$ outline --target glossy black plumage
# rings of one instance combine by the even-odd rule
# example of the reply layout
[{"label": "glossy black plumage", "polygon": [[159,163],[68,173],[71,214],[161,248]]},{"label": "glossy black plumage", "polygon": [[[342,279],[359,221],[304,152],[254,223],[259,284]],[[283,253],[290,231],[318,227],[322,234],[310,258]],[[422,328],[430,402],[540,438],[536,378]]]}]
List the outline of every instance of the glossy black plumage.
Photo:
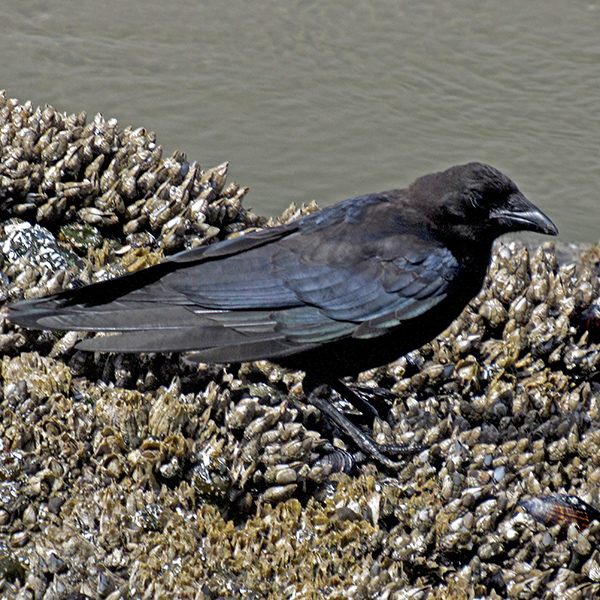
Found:
[{"label": "glossy black plumage", "polygon": [[121,334],[83,341],[81,349],[127,352],[154,351],[194,351],[195,359],[205,362],[235,362],[268,358],[310,369],[311,356],[322,355],[331,365],[317,368],[337,377],[389,362],[438,334],[450,323],[482,286],[493,240],[503,232],[524,228],[551,234],[557,232],[551,222],[523,198],[512,181],[490,166],[473,163],[421,178],[407,190],[396,190],[352,199],[280,227],[260,231],[217,244],[180,253],[154,267],[124,277],[65,292],[49,298],[21,302],[11,306],[10,319],[28,328],[115,331]]},{"label": "glossy black plumage", "polygon": [[470,163],[420,178],[408,188],[354,198],[282,226],[251,233],[224,242],[180,253],[153,267],[120,278],[60,293],[45,299],[20,302],[10,306],[9,319],[29,328],[118,332],[114,335],[85,340],[78,345],[82,349],[123,352],[160,351],[191,351],[196,361],[222,363],[267,359],[306,371],[311,384],[331,383],[342,377],[393,361],[438,335],[454,320],[483,284],[494,239],[507,231],[529,230],[556,235],[556,226],[521,194],[514,183],[499,171],[482,163]]}]

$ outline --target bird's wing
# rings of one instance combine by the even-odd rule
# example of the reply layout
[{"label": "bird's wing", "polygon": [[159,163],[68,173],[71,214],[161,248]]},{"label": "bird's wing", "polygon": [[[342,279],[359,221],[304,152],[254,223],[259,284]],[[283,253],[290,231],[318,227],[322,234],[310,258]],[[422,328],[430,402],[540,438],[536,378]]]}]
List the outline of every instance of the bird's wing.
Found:
[{"label": "bird's wing", "polygon": [[[239,271],[237,278],[229,267],[224,268],[223,261],[281,239],[296,231],[295,227],[287,226],[258,231],[213,245],[200,247],[177,254],[152,267],[144,269],[119,277],[85,286],[73,288],[46,298],[28,300],[9,305],[9,318],[14,322],[29,328],[42,329],[96,330],[101,331],[133,330],[142,327],[168,327],[169,322],[176,324],[182,319],[190,318],[190,302],[188,298],[197,283],[200,290],[202,283],[196,281],[198,266],[206,262],[209,267],[202,270],[214,278],[223,277],[224,288],[237,279],[242,288],[245,271]],[[206,283],[210,288],[210,278]]]},{"label": "bird's wing", "polygon": [[445,298],[460,266],[451,253],[433,240],[400,227],[391,235],[368,219],[373,199],[364,202],[362,219],[360,199],[355,199],[345,211],[342,204],[287,226],[250,234],[230,241],[180,254],[157,266],[128,276],[63,293],[51,298],[16,304],[10,316],[14,322],[41,328],[113,331],[121,334],[85,340],[80,347],[92,350],[134,351],[195,350],[199,359],[209,362],[229,362],[281,357],[346,337],[370,338],[380,335],[406,320],[422,314]]}]

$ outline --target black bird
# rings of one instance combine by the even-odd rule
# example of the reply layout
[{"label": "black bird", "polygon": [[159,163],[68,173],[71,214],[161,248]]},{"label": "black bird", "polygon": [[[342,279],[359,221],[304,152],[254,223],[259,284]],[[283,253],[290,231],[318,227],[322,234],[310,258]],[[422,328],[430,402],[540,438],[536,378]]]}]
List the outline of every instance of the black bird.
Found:
[{"label": "black bird", "polygon": [[[287,224],[179,253],[152,267],[118,278],[66,291],[47,298],[20,302],[10,306],[9,319],[28,328],[119,332],[115,335],[83,340],[77,347],[86,350],[128,352],[192,351],[191,360],[210,363],[229,363],[266,359],[306,372],[305,390],[311,391],[321,384],[329,384],[357,405],[361,401],[338,379],[388,363],[425,344],[447,328],[483,286],[494,239],[508,231],[529,230],[555,236],[558,232],[554,223],[523,196],[513,181],[490,165],[471,163],[421,177],[409,187],[350,199]],[[394,464],[380,452],[381,448],[354,430],[344,416],[314,393],[309,399],[355,439],[361,449],[385,464]]]}]

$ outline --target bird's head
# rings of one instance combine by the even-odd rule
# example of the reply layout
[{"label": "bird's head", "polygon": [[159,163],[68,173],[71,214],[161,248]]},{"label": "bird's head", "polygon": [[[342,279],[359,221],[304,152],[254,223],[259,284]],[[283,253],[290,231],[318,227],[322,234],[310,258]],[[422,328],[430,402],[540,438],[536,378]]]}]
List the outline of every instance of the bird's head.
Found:
[{"label": "bird's head", "polygon": [[412,193],[422,200],[421,205],[427,213],[434,234],[447,243],[451,241],[455,244],[491,244],[495,238],[502,234],[515,231],[527,230],[550,235],[555,235],[559,232],[554,223],[521,193],[514,182],[500,171],[488,165],[476,162],[453,167],[445,171],[424,176],[417,180],[410,188]]}]

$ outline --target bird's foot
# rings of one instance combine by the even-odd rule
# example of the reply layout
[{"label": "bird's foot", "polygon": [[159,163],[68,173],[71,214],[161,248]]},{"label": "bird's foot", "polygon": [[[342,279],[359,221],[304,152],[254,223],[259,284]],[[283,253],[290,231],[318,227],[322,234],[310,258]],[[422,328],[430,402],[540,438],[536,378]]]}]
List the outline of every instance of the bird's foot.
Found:
[{"label": "bird's foot", "polygon": [[318,409],[346,435],[350,438],[355,445],[368,457],[388,468],[398,470],[406,464],[402,461],[395,461],[389,456],[411,456],[420,452],[426,448],[420,444],[379,444],[372,439],[371,435],[367,433],[361,428],[352,423],[349,418],[328,401],[322,398],[321,394],[326,390],[326,386],[319,386],[312,391],[307,398],[308,402]]}]

